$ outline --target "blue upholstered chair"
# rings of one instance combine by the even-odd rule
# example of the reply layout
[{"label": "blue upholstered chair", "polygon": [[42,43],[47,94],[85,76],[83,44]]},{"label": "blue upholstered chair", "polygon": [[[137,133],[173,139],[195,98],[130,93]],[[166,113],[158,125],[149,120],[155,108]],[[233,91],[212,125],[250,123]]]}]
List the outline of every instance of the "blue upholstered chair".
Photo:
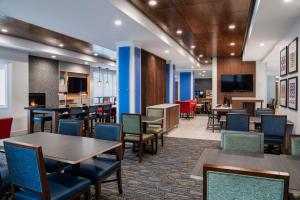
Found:
[{"label": "blue upholstered chair", "polygon": [[232,151],[238,151],[256,153],[264,153],[264,137],[263,133],[251,132],[237,131],[221,130],[221,145],[222,149]]},{"label": "blue upholstered chair", "polygon": [[226,126],[226,130],[241,131],[249,131],[249,116],[250,115],[246,114],[228,113],[227,115]]},{"label": "blue upholstered chair", "polygon": [[291,147],[290,152],[291,150],[291,155],[294,156],[300,156],[300,135],[292,135],[291,137],[291,141],[290,143]]},{"label": "blue upholstered chair", "polygon": [[45,124],[46,122],[50,122],[50,132],[52,132],[52,125],[51,120],[52,122],[52,116],[50,116],[42,114],[38,114],[38,115],[33,117],[33,123],[40,123],[41,125],[41,132],[44,132],[45,128]]},{"label": "blue upholstered chair", "polygon": [[284,145],[284,140],[285,136],[286,128],[287,117],[282,115],[261,115],[261,130],[264,134],[264,142],[266,146],[267,144],[267,149],[265,149],[269,152],[273,152],[274,148],[278,147],[279,148],[279,152],[280,154],[282,150]]},{"label": "blue upholstered chair", "polygon": [[83,120],[85,115],[84,110],[84,108],[82,107],[71,107],[69,111],[69,115],[70,119],[76,119]]},{"label": "blue upholstered chair", "polygon": [[85,121],[86,119],[87,123],[90,123],[89,127],[89,131],[91,137],[92,135],[93,131],[95,127],[96,126],[94,126],[98,119],[100,119],[100,118],[97,112],[99,106],[89,106],[88,109],[88,113],[86,117],[85,115]]},{"label": "blue upholstered chair", "polygon": [[103,123],[104,122],[108,122],[108,123],[110,122],[111,114],[112,104],[103,104],[102,107],[102,112],[100,116],[100,117]]},{"label": "blue upholstered chair", "polygon": [[10,181],[9,176],[7,163],[5,154],[4,153],[0,153],[0,188],[0,199],[2,199],[5,193],[6,192],[10,190]]},{"label": "blue upholstered chair", "polygon": [[13,193],[14,199],[18,199],[22,200],[27,199],[52,199],[59,200],[75,198],[84,193],[88,195],[91,183],[91,181],[85,178],[73,176],[61,173],[54,173],[46,175],[44,161],[42,152],[42,148],[39,146],[21,143],[4,142],[4,145],[6,154],[9,173],[11,183],[14,188]]},{"label": "blue upholstered chair", "polygon": [[288,200],[288,190],[289,174],[283,172],[263,171],[250,169],[240,168],[226,166],[218,166],[209,164],[205,164],[203,168],[204,183],[203,190],[204,200],[272,200]]},{"label": "blue upholstered chair", "polygon": [[[83,122],[79,120],[71,119],[62,119],[59,121],[58,134],[60,134],[74,136],[81,136],[83,135],[82,131],[83,127]],[[47,159],[45,159],[45,164],[47,173],[48,172],[59,172],[63,170],[67,165],[68,164],[64,163],[58,161]]]},{"label": "blue upholstered chair", "polygon": [[[111,180],[110,178],[109,182],[113,181],[117,181],[119,193],[122,194],[123,192],[122,188],[121,169],[121,165],[122,147],[112,150],[106,153],[113,154],[117,157],[114,158],[110,157],[103,157],[98,156],[83,162],[80,165],[80,171],[79,175],[86,178],[90,179],[95,186],[96,194],[96,199],[100,199],[101,193],[101,184],[106,182],[106,179],[110,177],[115,172],[117,176],[117,179]],[[111,124],[108,123],[104,124],[96,124],[95,131],[95,138],[98,139],[121,142],[122,138],[121,126],[118,124]],[[67,173],[71,172],[71,168],[69,167],[65,169],[66,174]]]},{"label": "blue upholstered chair", "polygon": [[270,109],[257,109],[255,112],[255,116],[258,117],[260,117],[261,115],[265,115],[268,114],[266,115],[270,114],[268,115],[272,114],[270,115],[274,114],[274,110]]},{"label": "blue upholstered chair", "polygon": [[122,116],[122,125],[124,137],[124,141],[123,148],[125,148],[125,142],[136,144],[138,144],[139,150],[139,162],[141,162],[143,153],[144,146],[147,142],[151,141],[152,153],[153,151],[153,144],[154,134],[150,134],[144,133],[143,132],[141,124],[141,115],[139,114],[127,114],[123,113]]},{"label": "blue upholstered chair", "polygon": [[247,110],[245,109],[231,109],[231,111],[230,109],[228,113],[242,114],[248,114]]},{"label": "blue upholstered chair", "polygon": [[155,123],[148,124],[146,132],[149,133],[154,134],[156,139],[156,151],[157,149],[157,143],[158,143],[157,139],[160,138],[161,140],[161,144],[163,147],[164,143],[163,137],[164,133],[163,128],[164,119],[163,121],[164,115],[164,109],[150,108],[148,108],[147,111],[147,116],[154,117],[159,117],[163,119]]}]

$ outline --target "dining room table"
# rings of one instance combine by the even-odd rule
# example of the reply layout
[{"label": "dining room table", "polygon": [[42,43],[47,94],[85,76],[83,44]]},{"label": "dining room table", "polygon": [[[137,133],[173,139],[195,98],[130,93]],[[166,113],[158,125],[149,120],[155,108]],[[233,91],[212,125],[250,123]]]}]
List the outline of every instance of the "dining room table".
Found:
[{"label": "dining room table", "polygon": [[197,180],[203,181],[203,168],[204,164],[212,164],[222,166],[228,166],[244,168],[248,169],[261,170],[265,170],[281,172],[285,172],[289,173],[290,177],[289,188],[290,191],[295,191],[300,192],[300,156],[294,156],[282,154],[281,155],[265,154],[251,153],[247,152],[227,151],[220,149],[204,149],[194,167],[191,173],[190,178]]},{"label": "dining room table", "polygon": [[[110,150],[121,147],[122,143],[121,142],[104,140],[86,137],[72,136],[59,134],[55,134],[43,132],[36,132],[38,133],[28,134],[24,135],[0,140],[0,151],[5,152],[4,147],[4,141],[32,144],[41,146],[44,158],[69,164],[73,165],[73,171],[75,172],[79,171],[80,163],[93,157],[104,153]],[[121,157],[121,150],[120,155]]]}]

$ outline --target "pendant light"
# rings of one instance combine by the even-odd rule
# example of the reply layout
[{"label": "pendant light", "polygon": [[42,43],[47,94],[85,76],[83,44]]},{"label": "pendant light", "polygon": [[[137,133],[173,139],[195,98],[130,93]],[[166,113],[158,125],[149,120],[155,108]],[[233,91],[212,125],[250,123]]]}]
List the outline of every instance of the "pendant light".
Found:
[{"label": "pendant light", "polygon": [[106,68],[107,75],[106,84],[107,85],[109,85],[108,76],[108,68]]},{"label": "pendant light", "polygon": [[99,75],[98,86],[101,87],[102,82],[100,76],[101,78],[101,67],[98,67],[99,71]]}]

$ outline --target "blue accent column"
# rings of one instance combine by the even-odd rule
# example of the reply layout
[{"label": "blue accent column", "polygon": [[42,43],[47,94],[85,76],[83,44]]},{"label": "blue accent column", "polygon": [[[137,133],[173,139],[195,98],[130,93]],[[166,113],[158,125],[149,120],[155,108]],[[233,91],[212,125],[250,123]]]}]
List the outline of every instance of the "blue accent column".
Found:
[{"label": "blue accent column", "polygon": [[180,100],[182,101],[187,100],[191,100],[191,95],[192,79],[192,72],[180,72]]},{"label": "blue accent column", "polygon": [[170,103],[170,64],[166,64],[166,103]]},{"label": "blue accent column", "polygon": [[121,122],[121,117],[122,113],[141,113],[141,48],[135,47],[133,41],[128,42],[124,42],[123,46],[118,46],[118,87],[118,106],[117,110],[118,118],[117,116],[118,122]]},{"label": "blue accent column", "polygon": [[129,92],[130,86],[130,82],[129,84],[130,76],[130,47],[120,47],[118,53],[118,75],[119,73],[118,80],[118,106],[119,120],[121,123],[121,113],[129,113],[130,109],[130,90]]}]

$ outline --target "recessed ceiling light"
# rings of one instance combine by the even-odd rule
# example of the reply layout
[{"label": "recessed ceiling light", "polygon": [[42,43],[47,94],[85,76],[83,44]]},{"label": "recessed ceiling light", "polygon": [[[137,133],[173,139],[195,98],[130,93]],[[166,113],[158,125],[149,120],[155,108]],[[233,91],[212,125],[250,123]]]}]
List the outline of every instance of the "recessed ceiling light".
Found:
[{"label": "recessed ceiling light", "polygon": [[208,60],[205,60],[205,63],[208,63]]},{"label": "recessed ceiling light", "polygon": [[230,53],[231,56],[235,56],[235,53],[231,52],[233,53]]},{"label": "recessed ceiling light", "polygon": [[230,45],[231,46],[235,46],[236,45],[235,42],[231,42]]},{"label": "recessed ceiling light", "polygon": [[205,69],[204,71],[201,72],[206,73]]},{"label": "recessed ceiling light", "polygon": [[64,44],[61,43],[57,46],[61,47],[64,47]]},{"label": "recessed ceiling light", "polygon": [[199,57],[202,58],[203,56],[203,54],[200,54]]},{"label": "recessed ceiling light", "polygon": [[86,61],[84,64],[87,65],[90,63]]},{"label": "recessed ceiling light", "polygon": [[284,0],[284,3],[289,3],[293,1],[294,0]]},{"label": "recessed ceiling light", "polygon": [[264,43],[260,43],[260,44],[258,45],[262,47],[266,45]]},{"label": "recessed ceiling light", "polygon": [[114,23],[116,26],[121,26],[122,25],[122,21],[120,20],[115,20]]},{"label": "recessed ceiling light", "polygon": [[200,67],[200,65],[201,64],[197,63],[197,66]]},{"label": "recessed ceiling light", "polygon": [[94,56],[98,56],[98,53],[94,53]]},{"label": "recessed ceiling light", "polygon": [[155,0],[152,0],[148,1],[148,4],[151,6],[156,6],[157,5],[157,1]]},{"label": "recessed ceiling light", "polygon": [[202,75],[203,78],[205,75]]},{"label": "recessed ceiling light", "polygon": [[169,50],[165,50],[164,53],[168,54],[169,52]]},{"label": "recessed ceiling light", "polygon": [[179,35],[180,35],[184,32],[183,31],[179,29],[175,32]]},{"label": "recessed ceiling light", "polygon": [[231,24],[227,27],[232,30],[236,28],[237,27],[233,24]]},{"label": "recessed ceiling light", "polygon": [[194,69],[194,66],[190,67],[193,69]]},{"label": "recessed ceiling light", "polygon": [[54,55],[52,55],[51,58],[56,58],[56,56]]},{"label": "recessed ceiling light", "polygon": [[194,49],[197,47],[195,45],[190,45],[192,46],[189,48]]},{"label": "recessed ceiling light", "polygon": [[199,75],[202,75],[200,72]]},{"label": "recessed ceiling light", "polygon": [[6,33],[8,32],[8,30],[4,28],[3,29],[2,27],[1,32]]}]

